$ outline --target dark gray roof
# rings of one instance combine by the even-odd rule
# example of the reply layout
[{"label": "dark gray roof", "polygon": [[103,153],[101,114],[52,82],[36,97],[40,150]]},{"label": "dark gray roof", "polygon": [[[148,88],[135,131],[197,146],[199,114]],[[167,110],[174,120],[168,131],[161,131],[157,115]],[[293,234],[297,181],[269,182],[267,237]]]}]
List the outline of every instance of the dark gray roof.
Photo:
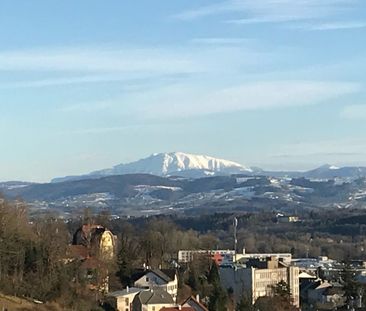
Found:
[{"label": "dark gray roof", "polygon": [[143,304],[174,304],[174,301],[171,295],[165,291],[160,289],[152,289],[154,290],[143,291],[138,294],[138,297],[142,305]]},{"label": "dark gray roof", "polygon": [[167,282],[173,281],[175,277],[175,270],[170,270],[166,269],[162,270],[156,269],[151,270],[151,271],[162,279]]},{"label": "dark gray roof", "polygon": [[175,277],[176,271],[171,269],[165,269],[161,270],[157,269],[151,269],[153,270],[148,269],[144,270],[145,269],[137,269],[132,275],[132,280],[136,281],[145,275],[149,272],[151,272],[153,273],[163,280],[168,283],[169,282],[173,281]]},{"label": "dark gray roof", "polygon": [[144,290],[145,289],[133,287],[129,287],[131,288],[126,288],[122,290],[112,292],[108,293],[107,297],[108,296],[113,297],[119,298],[117,297],[124,296],[130,294],[138,293]]}]

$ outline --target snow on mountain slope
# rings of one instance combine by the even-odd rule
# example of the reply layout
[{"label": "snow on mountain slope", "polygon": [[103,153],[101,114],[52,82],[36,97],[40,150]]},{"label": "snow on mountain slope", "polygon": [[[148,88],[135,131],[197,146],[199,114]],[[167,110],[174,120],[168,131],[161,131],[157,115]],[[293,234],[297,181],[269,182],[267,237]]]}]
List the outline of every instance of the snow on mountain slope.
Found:
[{"label": "snow on mountain slope", "polygon": [[93,172],[92,174],[103,175],[109,175],[133,173],[146,173],[156,175],[168,175],[182,171],[191,170],[202,170],[214,172],[228,173],[233,172],[251,172],[251,169],[243,167],[243,166],[235,162],[225,160],[203,155],[197,155],[180,152],[173,152],[169,153],[160,153],[154,154],[149,157],[131,163],[118,165],[110,169]]},{"label": "snow on mountain slope", "polygon": [[141,174],[141,173],[161,176],[174,175],[179,175],[180,172],[184,172],[186,177],[193,176],[197,176],[197,171],[204,175],[228,174],[239,173],[252,173],[252,170],[241,165],[235,162],[203,155],[198,155],[180,152],[171,152],[169,153],[157,153],[143,159],[130,163],[117,165],[112,168],[92,172],[88,175],[67,177],[54,179],[53,182],[57,182],[89,178],[94,178],[113,175],[132,174]]}]

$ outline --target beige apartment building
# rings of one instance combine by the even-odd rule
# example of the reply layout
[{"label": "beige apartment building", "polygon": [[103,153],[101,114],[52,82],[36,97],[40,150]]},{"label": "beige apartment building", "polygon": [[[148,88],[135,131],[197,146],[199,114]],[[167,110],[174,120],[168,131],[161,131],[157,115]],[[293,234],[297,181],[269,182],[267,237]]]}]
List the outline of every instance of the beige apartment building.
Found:
[{"label": "beige apartment building", "polygon": [[263,259],[249,259],[245,265],[241,266],[226,267],[220,268],[220,274],[222,285],[227,289],[232,288],[234,292],[234,297],[238,303],[243,296],[244,295],[248,295],[252,300],[253,305],[259,297],[269,296],[273,294],[273,287],[280,282],[284,281],[288,284],[293,302],[295,306],[299,307],[299,269],[300,268],[286,265],[274,257]]}]

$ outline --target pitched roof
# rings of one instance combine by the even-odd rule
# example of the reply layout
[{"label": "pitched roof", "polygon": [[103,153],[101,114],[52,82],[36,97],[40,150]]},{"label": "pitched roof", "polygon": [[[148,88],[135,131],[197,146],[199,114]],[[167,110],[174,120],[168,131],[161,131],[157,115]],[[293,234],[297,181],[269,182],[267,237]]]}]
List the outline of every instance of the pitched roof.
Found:
[{"label": "pitched roof", "polygon": [[[199,307],[200,309],[204,311],[208,311],[207,307],[205,306],[194,297],[192,296],[190,297],[189,297],[184,301],[181,304],[182,306],[189,305],[190,307],[194,307],[192,308],[196,311],[198,310],[194,308],[195,305]],[[193,303],[193,306],[192,305]]]},{"label": "pitched roof", "polygon": [[299,278],[310,279],[316,279],[316,276],[310,274],[305,272],[301,272],[299,275]]},{"label": "pitched roof", "polygon": [[167,282],[170,282],[174,280],[176,272],[174,271],[176,270],[172,270],[166,269],[162,270],[156,269],[151,270],[151,272],[152,272],[158,276],[162,279]]},{"label": "pitched roof", "polygon": [[125,289],[112,292],[108,293],[107,297],[108,296],[113,297],[119,297],[136,293],[138,293],[144,290],[144,289],[134,287],[127,288],[125,288]]},{"label": "pitched roof", "polygon": [[171,295],[165,291],[163,290],[155,289],[153,290],[143,291],[138,294],[138,297],[142,305],[143,304],[174,304],[174,301]]},{"label": "pitched roof", "polygon": [[136,281],[145,275],[150,272],[155,274],[157,276],[163,280],[168,283],[169,282],[173,281],[175,279],[176,271],[171,269],[165,269],[161,270],[157,269],[139,269],[135,271],[132,276],[132,280]]}]

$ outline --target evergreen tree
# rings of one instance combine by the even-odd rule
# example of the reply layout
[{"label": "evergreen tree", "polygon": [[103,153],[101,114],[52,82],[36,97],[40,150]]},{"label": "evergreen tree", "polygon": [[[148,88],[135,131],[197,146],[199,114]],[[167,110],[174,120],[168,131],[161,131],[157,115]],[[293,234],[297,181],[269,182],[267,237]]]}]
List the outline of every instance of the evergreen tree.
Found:
[{"label": "evergreen tree", "polygon": [[244,294],[240,301],[237,305],[235,310],[238,311],[250,311],[254,310],[253,307],[252,302],[249,296]]},{"label": "evergreen tree", "polygon": [[209,284],[212,286],[212,290],[210,295],[209,298],[209,302],[208,307],[210,311],[226,311],[226,305],[228,301],[228,296],[226,292],[222,287],[220,283],[220,278],[218,269],[217,265],[213,262],[212,261],[211,267],[209,271],[207,279]]}]

